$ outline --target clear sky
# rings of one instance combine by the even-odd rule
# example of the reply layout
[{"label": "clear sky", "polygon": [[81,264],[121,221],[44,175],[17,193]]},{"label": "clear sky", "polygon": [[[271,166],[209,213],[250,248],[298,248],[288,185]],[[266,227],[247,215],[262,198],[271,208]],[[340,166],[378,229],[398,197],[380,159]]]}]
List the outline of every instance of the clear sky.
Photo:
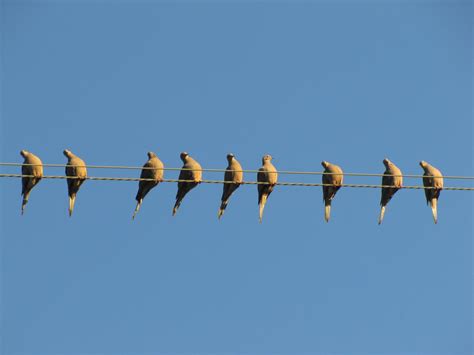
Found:
[{"label": "clear sky", "polygon": [[[19,151],[26,148],[41,157],[44,163],[66,163],[62,151],[67,147],[90,164],[143,165],[148,150],[155,151],[167,167],[181,167],[179,152],[187,151],[206,168],[226,168],[226,153],[233,152],[247,170],[259,168],[263,154],[273,154],[275,167],[282,170],[321,170],[322,159],[338,164],[347,172],[383,173],[382,159],[388,157],[407,174],[420,174],[419,160],[427,160],[447,175],[474,175],[472,110],[473,14],[472,1],[314,1],[288,2],[31,1],[2,0],[1,5],[1,161],[22,162]],[[202,184],[186,197],[176,217],[171,216],[176,184],[161,184],[148,195],[135,221],[131,220],[138,183],[86,181],[79,192],[73,217],[68,218],[65,180],[42,180],[32,193],[25,215],[20,217],[20,180],[1,178],[1,354],[9,354],[409,354],[472,354],[472,254],[473,193],[444,190],[439,200],[439,223],[435,226],[421,190],[401,190],[389,204],[383,225],[377,226],[380,190],[343,188],[335,197],[330,224],[324,222],[321,188],[278,186],[268,200],[263,223],[259,225],[256,186],[242,186],[233,196],[221,221],[216,220],[222,186]],[[91,176],[139,176],[139,171],[88,171]],[[346,183],[380,183],[380,178],[346,177]],[[280,181],[320,181],[320,177],[281,176]],[[471,186],[467,182],[445,181],[446,186]],[[63,174],[63,169],[47,168],[45,174]],[[223,174],[205,173],[204,178],[221,179]],[[406,179],[405,185],[421,184],[420,179]],[[2,172],[18,173],[20,168],[1,168]],[[167,178],[177,178],[177,172],[167,171]]]}]

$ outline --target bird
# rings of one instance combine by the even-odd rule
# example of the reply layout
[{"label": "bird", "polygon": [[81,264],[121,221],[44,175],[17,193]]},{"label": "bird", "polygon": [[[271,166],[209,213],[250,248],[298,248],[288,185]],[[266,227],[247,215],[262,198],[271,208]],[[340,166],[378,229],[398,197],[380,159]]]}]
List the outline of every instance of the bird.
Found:
[{"label": "bird", "polygon": [[87,177],[87,171],[85,162],[80,158],[67,149],[62,152],[68,159],[65,171],[67,176],[68,176],[67,180],[69,200],[69,216],[71,217],[73,212],[76,196],[81,186]]},{"label": "bird", "polygon": [[263,156],[262,161],[262,166],[259,170],[257,174],[257,180],[260,184],[257,184],[258,192],[259,216],[259,222],[262,223],[263,213],[266,202],[268,198],[272,192],[276,184],[278,179],[278,175],[277,170],[271,162],[272,160],[272,156],[267,154]]},{"label": "bird", "polygon": [[153,181],[139,180],[139,186],[138,191],[135,198],[137,202],[135,210],[133,214],[132,219],[133,220],[138,212],[145,197],[149,192],[163,180],[164,174],[164,166],[162,162],[155,153],[151,151],[147,153],[149,159],[143,166],[143,168],[141,172],[140,179],[153,179]]},{"label": "bird", "polygon": [[419,165],[423,168],[424,172],[423,177],[423,182],[426,199],[428,204],[431,206],[434,223],[437,224],[438,217],[437,216],[437,202],[439,198],[441,190],[443,189],[443,177],[441,172],[436,168],[428,163],[424,161],[420,161]]},{"label": "bird", "polygon": [[179,176],[179,180],[192,180],[188,182],[178,182],[178,190],[176,196],[176,202],[173,209],[172,215],[175,215],[183,199],[187,193],[201,183],[202,179],[202,168],[200,164],[195,160],[186,152],[181,152],[180,157],[184,164],[180,172]]},{"label": "bird", "polygon": [[[331,207],[331,203],[337,192],[340,188],[343,182],[343,173],[342,169],[338,166],[330,163],[326,161],[322,161],[321,164],[325,169],[322,178],[323,199],[325,203],[325,218],[326,222],[329,222],[330,216]],[[333,186],[327,186],[331,184]]]},{"label": "bird", "polygon": [[29,176],[22,176],[22,190],[21,194],[23,198],[21,209],[21,215],[23,215],[27,203],[31,192],[35,185],[39,183],[43,176],[43,165],[41,159],[32,153],[25,150],[21,150],[19,154],[25,158],[23,164],[35,164],[33,165],[22,165],[22,175],[31,175]]},{"label": "bird", "polygon": [[227,156],[228,166],[226,169],[224,176],[224,181],[233,183],[223,183],[223,191],[221,199],[221,204],[218,213],[218,219],[220,219],[224,213],[230,197],[235,190],[239,187],[243,180],[243,173],[241,165],[232,153],[228,153]]},{"label": "bird", "polygon": [[383,220],[386,206],[391,199],[398,190],[402,188],[403,180],[402,173],[400,169],[388,159],[386,157],[383,161],[384,166],[385,164],[386,169],[383,174],[382,181],[382,186],[394,186],[392,187],[381,187],[381,199],[380,204],[381,208],[378,222],[379,226]]}]

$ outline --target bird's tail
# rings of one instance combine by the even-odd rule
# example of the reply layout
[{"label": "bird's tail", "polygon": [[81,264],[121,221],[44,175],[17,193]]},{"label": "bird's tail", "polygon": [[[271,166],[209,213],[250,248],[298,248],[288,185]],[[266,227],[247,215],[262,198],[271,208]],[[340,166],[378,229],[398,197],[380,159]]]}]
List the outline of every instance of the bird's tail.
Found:
[{"label": "bird's tail", "polygon": [[264,193],[261,197],[261,199],[259,205],[259,222],[262,223],[264,209],[267,199],[267,195],[265,194]]},{"label": "bird's tail", "polygon": [[381,206],[380,215],[379,214],[378,224],[380,225],[382,222],[384,217],[385,211],[386,206],[385,208],[385,206]]},{"label": "bird's tail", "polygon": [[71,218],[74,208],[74,207],[76,195],[74,194],[69,197],[69,215]]},{"label": "bird's tail", "polygon": [[434,198],[430,201],[430,204],[432,211],[434,222],[436,225],[438,220],[437,215],[437,200],[438,199]]},{"label": "bird's tail", "polygon": [[218,211],[218,217],[219,221],[220,219],[224,213],[225,210],[227,205],[227,201],[222,201],[221,205]]},{"label": "bird's tail", "polygon": [[138,212],[139,212],[143,199],[138,199],[137,202],[137,204],[134,212],[132,216],[132,220],[134,220],[135,217]]},{"label": "bird's tail", "polygon": [[181,199],[177,199],[173,209],[172,216],[174,216],[178,210],[180,206],[181,202]]},{"label": "bird's tail", "polygon": [[24,213],[25,207],[26,209],[26,205],[28,202],[29,196],[29,192],[28,192],[23,195],[23,199],[21,209],[21,215],[25,214]]},{"label": "bird's tail", "polygon": [[329,222],[330,216],[331,206],[331,202],[330,200],[325,203],[325,221],[328,222]]}]

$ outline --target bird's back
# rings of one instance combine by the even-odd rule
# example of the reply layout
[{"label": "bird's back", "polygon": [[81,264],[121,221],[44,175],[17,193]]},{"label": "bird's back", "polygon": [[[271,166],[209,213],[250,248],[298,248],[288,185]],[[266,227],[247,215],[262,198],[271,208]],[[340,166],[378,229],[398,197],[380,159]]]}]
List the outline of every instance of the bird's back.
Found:
[{"label": "bird's back", "polygon": [[[242,182],[243,178],[243,175],[242,168],[239,162],[234,159],[233,160],[228,166],[225,173],[225,180],[227,181]],[[230,170],[232,171],[227,171]]]},{"label": "bird's back", "polygon": [[437,188],[443,188],[444,183],[442,175],[442,173],[436,168],[433,167],[430,169],[433,176],[434,176],[433,181],[433,186]]},{"label": "bird's back", "polygon": [[401,171],[396,167],[392,165],[387,168],[386,169],[383,174],[382,181],[382,186],[396,186],[394,187],[390,187],[382,188],[382,193],[380,205],[383,206],[387,205],[393,196],[398,190],[402,185],[402,176],[392,176],[395,175],[402,175]]},{"label": "bird's back", "polygon": [[43,169],[42,162],[39,157],[38,157],[31,153],[29,153],[27,157],[26,156],[24,164],[36,164],[34,165],[30,165],[22,166],[22,173],[26,175],[33,175],[36,177],[42,177],[43,175]]},{"label": "bird's back", "polygon": [[425,189],[425,194],[428,204],[433,198],[437,199],[439,198],[440,192],[443,187],[443,180],[441,172],[436,168],[430,165],[428,165],[424,170],[423,183],[425,187],[433,187],[436,189]]},{"label": "bird's back", "polygon": [[343,173],[342,169],[338,166],[333,164],[329,164],[324,171],[330,174],[323,174],[323,183],[338,185],[341,185],[343,180]]},{"label": "bird's back", "polygon": [[87,171],[85,162],[80,158],[76,156],[73,156],[69,161],[66,167],[66,174],[70,176],[76,176],[82,178],[86,178],[87,176]]},{"label": "bird's back", "polygon": [[42,161],[36,156],[31,153],[29,153],[25,158],[24,164],[36,164],[34,165],[22,165],[22,175],[31,175],[34,177],[22,177],[22,195],[23,195],[33,188],[35,184],[39,182],[43,176],[43,170]]},{"label": "bird's back", "polygon": [[190,173],[189,175],[191,180],[195,180],[197,182],[201,182],[202,178],[202,168],[200,164],[192,158],[190,157],[189,156],[187,161],[183,167],[189,169],[193,169],[188,171]]},{"label": "bird's back", "polygon": [[392,182],[393,186],[401,187],[403,184],[403,178],[401,170],[397,167],[393,165],[386,170],[389,171],[385,173],[387,173],[395,176],[391,177],[393,178]]},{"label": "bird's back", "polygon": [[144,165],[142,171],[140,177],[140,178],[149,179],[161,180],[164,174],[163,168],[164,166],[160,159],[156,158],[158,157],[154,157],[150,159],[144,164]]}]

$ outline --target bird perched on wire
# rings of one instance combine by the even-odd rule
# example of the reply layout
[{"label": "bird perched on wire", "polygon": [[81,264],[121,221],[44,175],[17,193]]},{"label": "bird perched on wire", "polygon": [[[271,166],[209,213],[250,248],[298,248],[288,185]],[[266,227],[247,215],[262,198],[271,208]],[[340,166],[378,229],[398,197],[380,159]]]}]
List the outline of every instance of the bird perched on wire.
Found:
[{"label": "bird perched on wire", "polygon": [[437,202],[439,198],[441,190],[443,189],[443,178],[441,172],[436,168],[424,161],[419,162],[424,171],[423,178],[423,182],[426,199],[428,204],[431,206],[434,223],[436,224],[438,219],[437,216]]},{"label": "bird perched on wire", "polygon": [[69,216],[71,217],[73,212],[76,196],[81,186],[87,178],[87,171],[85,162],[80,158],[74,154],[69,150],[65,149],[62,153],[68,158],[68,162],[66,166],[65,172],[68,177],[67,180],[69,200]]},{"label": "bird perched on wire", "polygon": [[260,184],[257,184],[258,192],[259,218],[260,224],[262,221],[264,208],[267,200],[274,188],[277,182],[278,178],[278,174],[276,169],[271,162],[273,157],[269,155],[264,155],[262,159],[262,166],[259,170],[257,174],[257,180]]},{"label": "bird perched on wire", "polygon": [[164,174],[164,166],[161,160],[157,156],[154,152],[148,152],[147,154],[149,159],[143,166],[143,168],[141,172],[140,179],[152,179],[150,180],[139,180],[139,186],[138,191],[135,198],[137,202],[135,210],[133,214],[132,219],[133,220],[138,212],[145,197],[149,192],[163,180]]},{"label": "bird perched on wire", "polygon": [[381,208],[378,222],[379,226],[383,220],[386,206],[391,199],[398,190],[402,187],[403,181],[402,173],[400,169],[388,159],[386,157],[383,161],[384,166],[385,164],[386,169],[383,174],[382,181],[382,186],[392,186],[390,187],[381,187],[381,200],[380,204]]},{"label": "bird perched on wire", "polygon": [[221,205],[218,212],[218,220],[222,217],[228,203],[229,199],[234,191],[238,188],[243,180],[243,173],[242,168],[240,164],[232,153],[229,153],[227,156],[228,165],[225,172],[224,177],[224,181],[229,182],[223,184],[223,191],[221,199]]},{"label": "bird perched on wire", "polygon": [[183,199],[187,193],[201,183],[202,179],[202,168],[200,164],[195,160],[186,152],[181,152],[180,157],[184,164],[180,172],[179,176],[179,180],[190,180],[185,182],[178,182],[178,190],[176,196],[176,202],[173,209],[172,215],[175,215]]},{"label": "bird perched on wire", "polygon": [[43,167],[42,162],[39,157],[38,157],[32,153],[25,150],[21,150],[20,153],[24,160],[23,164],[30,164],[28,165],[22,165],[22,175],[30,175],[28,176],[22,176],[22,190],[21,194],[23,198],[21,209],[21,214],[24,215],[24,210],[28,201],[31,192],[35,185],[39,183],[43,176]]},{"label": "bird perched on wire", "polygon": [[323,199],[325,203],[325,218],[326,222],[329,222],[330,216],[331,207],[331,203],[337,192],[340,188],[343,182],[343,173],[342,169],[338,166],[330,163],[326,161],[322,161],[321,164],[325,169],[322,176],[322,180],[323,186],[322,185],[323,193]]}]

